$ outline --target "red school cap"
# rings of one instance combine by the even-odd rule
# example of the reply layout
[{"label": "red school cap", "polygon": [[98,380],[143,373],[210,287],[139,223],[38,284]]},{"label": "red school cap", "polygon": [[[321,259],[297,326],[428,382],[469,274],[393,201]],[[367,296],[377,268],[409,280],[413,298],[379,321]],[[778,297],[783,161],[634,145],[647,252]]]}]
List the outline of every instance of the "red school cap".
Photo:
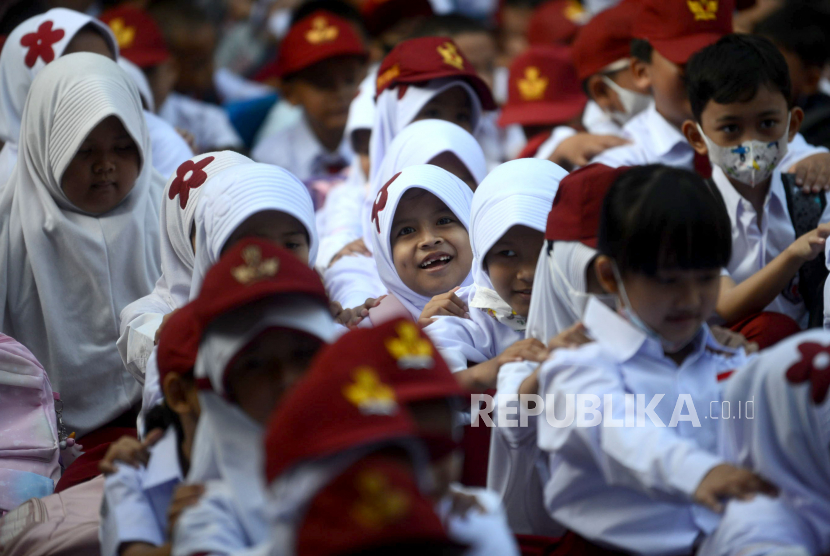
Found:
[{"label": "red school cap", "polygon": [[630,169],[630,167],[611,168],[602,164],[594,163],[574,171],[561,180],[548,217],[545,238],[550,241],[578,241],[592,248],[597,248],[600,213],[606,193],[617,178]]},{"label": "red school cap", "polygon": [[377,85],[377,96],[387,89],[403,85],[423,83],[437,78],[454,77],[469,83],[479,96],[483,109],[488,110],[496,110],[496,105],[489,87],[480,77],[455,43],[449,37],[420,37],[401,42],[384,58],[378,70]]},{"label": "red school cap", "polygon": [[106,11],[99,16],[100,20],[108,25],[113,33],[119,46],[120,54],[128,60],[141,68],[151,67],[167,60],[171,55],[163,35],[156,21],[145,11],[128,5],[124,5]]},{"label": "red school cap", "polygon": [[634,20],[632,33],[635,38],[646,39],[663,56],[677,65],[684,65],[694,53],[716,42],[723,36],[732,32],[732,17],[735,7],[735,0],[641,0],[641,6]]},{"label": "red school cap", "polygon": [[556,44],[567,45],[572,42],[583,24],[588,21],[590,15],[578,0],[550,0],[539,5],[533,12],[528,26],[527,35],[528,42],[531,46]]},{"label": "red school cap", "polygon": [[261,78],[264,73],[269,76],[282,77],[295,73],[327,59],[343,56],[355,56],[367,58],[368,52],[358,32],[350,22],[332,13],[322,10],[318,10],[295,23],[289,30],[282,42],[275,62],[257,76]]},{"label": "red school cap", "polygon": [[635,0],[624,0],[619,4],[601,12],[592,18],[578,33],[572,47],[572,54],[578,77],[581,82],[618,61],[630,58],[630,48],[632,37],[632,26],[639,9],[639,3]]},{"label": "red school cap", "polygon": [[508,99],[502,110],[498,123],[503,127],[510,124],[533,125],[553,125],[566,122],[581,114],[588,100],[578,80],[571,58],[570,51],[567,47],[545,46],[536,46],[529,49],[515,59],[511,65],[509,74]]},{"label": "red school cap", "polygon": [[192,304],[188,304],[172,313],[165,323],[159,336],[157,351],[157,363],[159,374],[159,384],[163,385],[166,374],[173,373],[184,375],[193,375],[195,365],[202,334],[202,328],[199,322],[195,317]]}]

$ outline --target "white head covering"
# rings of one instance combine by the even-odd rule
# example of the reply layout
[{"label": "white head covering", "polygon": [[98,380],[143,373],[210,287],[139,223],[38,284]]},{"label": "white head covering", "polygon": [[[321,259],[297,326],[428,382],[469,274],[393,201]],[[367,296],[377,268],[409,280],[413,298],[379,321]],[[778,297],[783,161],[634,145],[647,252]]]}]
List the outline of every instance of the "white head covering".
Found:
[{"label": "white head covering", "polygon": [[[723,398],[731,404],[733,419],[722,419],[721,423],[725,428],[723,440],[727,449],[734,449],[736,464],[749,468],[775,483],[781,490],[780,497],[816,530],[827,534],[830,522],[830,393],[818,404],[813,401],[810,380],[795,382],[788,380],[787,375],[794,366],[800,366],[808,373],[827,373],[830,362],[830,333],[824,330],[813,330],[796,335],[765,351],[727,381]],[[753,401],[753,417],[735,418],[739,401],[748,412],[747,403]],[[811,351],[807,344],[812,344],[816,351]]]},{"label": "white head covering", "polygon": [[401,86],[385,90],[377,97],[375,116],[370,146],[370,180],[374,180],[386,155],[387,150],[394,139],[405,127],[411,123],[425,105],[433,98],[453,87],[460,87],[467,91],[472,103],[472,127],[474,132],[478,125],[482,111],[480,99],[471,86],[459,78],[447,77],[429,81],[424,86],[407,85],[404,95],[399,99]]},{"label": "white head covering", "polygon": [[[4,45],[0,57],[0,140],[16,144],[20,135],[21,119],[28,92],[34,78],[47,64],[42,56],[35,57],[32,48],[21,45],[21,40],[27,35],[37,33],[40,26],[47,22],[51,22],[51,29],[56,38],[58,29],[63,33],[62,37],[51,45],[52,56],[56,59],[63,55],[64,50],[78,32],[87,25],[93,25],[108,42],[117,60],[119,51],[117,43],[108,26],[88,15],[64,8],[55,8],[27,20],[13,30]],[[27,60],[34,61],[32,65],[27,64]]]},{"label": "white head covering", "polygon": [[[115,344],[118,337],[118,316],[123,306],[150,292],[159,274],[158,200],[162,190],[162,178],[152,169],[150,143],[136,86],[115,62],[97,54],[79,53],[60,58],[45,68],[34,81],[23,115],[19,161],[0,199],[0,268],[5,275],[0,279],[0,302],[4,303],[0,318],[1,328],[27,346],[49,371],[54,388],[62,394],[66,424],[81,435],[113,419],[128,408],[137,395],[136,383],[125,370]],[[117,207],[100,216],[89,215],[72,205],[60,186],[62,175],[87,136],[103,119],[115,114],[138,146],[142,167],[133,189]]]},{"label": "white head covering", "polygon": [[125,58],[119,56],[117,62],[130,76],[136,84],[147,111],[155,114],[155,104],[153,94],[149,83],[143,71],[136,65]]},{"label": "white head covering", "polygon": [[304,225],[309,237],[309,266],[314,267],[319,243],[316,230],[314,210],[312,200],[305,185],[287,170],[267,164],[254,163],[241,165],[221,172],[202,187],[203,191],[196,209],[196,254],[190,294],[191,300],[197,296],[206,273],[218,260],[225,244],[234,231],[248,218],[257,213],[268,210],[280,211],[291,215]]},{"label": "white head covering", "polygon": [[[416,293],[406,286],[397,273],[392,255],[391,228],[400,199],[409,189],[416,188],[422,189],[436,196],[453,212],[465,228],[469,229],[469,216],[473,193],[466,184],[450,173],[436,166],[426,164],[407,167],[389,186],[386,191],[387,197],[386,205],[378,214],[378,218],[372,228],[373,253],[376,261],[380,278],[390,293],[394,294],[416,320],[425,306],[431,298]],[[469,274],[461,285],[469,285],[473,281]]]},{"label": "white head covering", "polygon": [[475,138],[460,126],[443,120],[430,119],[415,122],[406,127],[390,144],[379,170],[372,182],[371,194],[365,203],[363,220],[364,242],[368,247],[371,243],[372,228],[370,219],[373,202],[382,186],[397,173],[410,166],[426,164],[441,153],[448,152],[454,154],[467,168],[477,184],[483,180],[487,173],[487,168],[484,153]]},{"label": "white head covering", "polygon": [[[376,92],[375,84],[377,73],[377,66],[369,71],[367,76],[361,83],[357,95],[351,103],[344,133],[344,137],[349,141],[349,148],[353,147],[351,141],[353,132],[360,130],[371,130],[374,122],[375,112],[375,104],[374,99]],[[369,177],[364,174],[359,155],[354,155],[352,160],[346,185],[350,185],[362,187],[366,186]]]}]

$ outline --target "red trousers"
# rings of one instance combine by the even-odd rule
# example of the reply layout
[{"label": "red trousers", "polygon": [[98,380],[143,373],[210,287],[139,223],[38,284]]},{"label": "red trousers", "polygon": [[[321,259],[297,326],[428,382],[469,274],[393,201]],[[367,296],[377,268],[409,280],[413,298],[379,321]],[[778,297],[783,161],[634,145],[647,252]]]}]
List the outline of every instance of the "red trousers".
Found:
[{"label": "red trousers", "polygon": [[761,312],[746,318],[729,326],[732,331],[740,333],[749,341],[757,343],[761,349],[767,348],[788,337],[800,332],[801,328],[793,319],[784,314],[772,312]]}]

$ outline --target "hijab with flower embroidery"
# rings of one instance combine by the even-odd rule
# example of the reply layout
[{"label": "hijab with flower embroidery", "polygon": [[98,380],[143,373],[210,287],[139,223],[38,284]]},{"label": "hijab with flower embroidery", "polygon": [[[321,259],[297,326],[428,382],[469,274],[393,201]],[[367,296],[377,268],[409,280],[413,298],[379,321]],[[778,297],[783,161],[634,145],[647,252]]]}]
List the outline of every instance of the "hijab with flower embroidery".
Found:
[{"label": "hijab with flower embroidery", "polygon": [[[19,160],[0,198],[0,304],[0,329],[28,347],[48,371],[54,389],[61,393],[67,427],[81,436],[127,411],[138,398],[138,384],[125,370],[115,345],[118,335],[118,315],[126,305],[150,292],[159,276],[158,200],[164,188],[159,175],[153,170],[150,143],[137,88],[127,74],[112,60],[96,54],[80,53],[63,56],[46,67],[34,80],[23,114]],[[91,215],[73,206],[61,188],[61,178],[87,136],[100,122],[115,115],[135,142],[140,156],[140,172],[132,190],[116,207],[101,215]]]}]

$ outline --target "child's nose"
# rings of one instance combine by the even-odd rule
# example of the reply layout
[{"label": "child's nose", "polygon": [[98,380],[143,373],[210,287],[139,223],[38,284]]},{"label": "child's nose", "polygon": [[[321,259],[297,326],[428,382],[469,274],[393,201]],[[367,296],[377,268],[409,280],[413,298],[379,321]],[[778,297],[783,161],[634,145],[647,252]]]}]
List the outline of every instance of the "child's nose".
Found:
[{"label": "child's nose", "polygon": [[442,239],[438,234],[434,233],[431,229],[425,228],[422,233],[420,240],[420,245],[423,247],[428,247],[440,244],[444,241]]},{"label": "child's nose", "polygon": [[111,156],[104,154],[96,159],[93,163],[93,171],[96,173],[103,173],[113,171],[115,168],[115,164]]}]

